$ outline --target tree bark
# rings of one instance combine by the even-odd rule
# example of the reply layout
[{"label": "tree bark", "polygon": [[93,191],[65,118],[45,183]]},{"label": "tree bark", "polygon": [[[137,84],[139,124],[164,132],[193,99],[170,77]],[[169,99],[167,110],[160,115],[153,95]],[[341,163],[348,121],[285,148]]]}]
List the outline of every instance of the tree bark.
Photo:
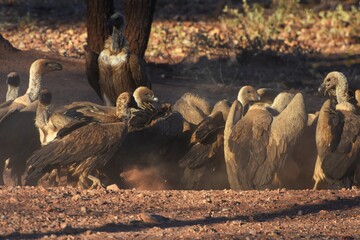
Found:
[{"label": "tree bark", "polygon": [[149,39],[153,17],[155,10],[156,0],[126,0],[125,5],[125,9],[124,14],[126,19],[127,25],[125,32],[125,36],[127,37],[130,47],[131,52],[137,55],[141,58],[143,58],[146,50]]},{"label": "tree bark", "polygon": [[87,0],[87,31],[88,37],[87,39],[88,51],[92,51],[98,53],[100,53],[104,46],[104,42],[109,34],[109,30],[107,26],[108,20],[114,11],[114,0]]}]

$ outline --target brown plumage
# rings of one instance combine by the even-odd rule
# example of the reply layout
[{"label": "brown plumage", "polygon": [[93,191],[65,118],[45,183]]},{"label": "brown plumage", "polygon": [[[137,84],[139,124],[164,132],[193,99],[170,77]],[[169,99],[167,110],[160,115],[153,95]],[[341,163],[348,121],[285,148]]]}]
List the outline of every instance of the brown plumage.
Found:
[{"label": "brown plumage", "polygon": [[[91,122],[86,125],[73,129],[66,129],[63,131],[59,131],[55,140],[35,152],[28,160],[28,170],[26,180],[26,184],[31,185],[35,185],[40,178],[46,173],[56,168],[66,168],[71,175],[78,180],[78,186],[83,188],[88,186],[86,182],[89,175],[93,170],[98,169],[105,165],[113,156],[122,143],[127,133],[127,126],[126,121],[128,116],[120,114],[116,114],[116,119],[112,116],[108,116],[112,121],[104,122]],[[119,97],[117,108],[123,108],[122,104],[127,105],[131,98],[130,93],[122,93]],[[116,112],[121,113],[122,111]]]},{"label": "brown plumage", "polygon": [[355,107],[348,102],[348,84],[345,75],[339,72],[330,72],[324,79],[322,85],[325,90],[329,95],[332,100],[326,100],[320,111],[316,133],[316,142],[318,154],[314,175],[315,184],[314,189],[320,188],[319,184],[325,180],[330,183],[335,183],[345,187],[351,187],[354,181],[354,176],[356,168],[360,162],[360,116],[355,111]]},{"label": "brown plumage", "polygon": [[[112,35],[106,40],[104,48],[100,54],[98,59],[99,71],[99,83],[100,89],[94,89],[98,92],[101,92],[101,96],[107,105],[114,105],[119,94],[123,92],[128,92],[132,93],[138,86],[150,86],[150,82],[148,82],[147,75],[145,71],[145,62],[136,55],[131,53],[129,47],[128,43],[124,35],[125,23],[124,17],[120,13],[116,13],[110,17],[109,23],[112,28]],[[92,83],[92,87],[97,87]]]},{"label": "brown plumage", "polygon": [[225,123],[230,107],[228,100],[222,100],[215,104],[214,108],[210,115],[198,124],[190,139],[189,149],[185,156],[180,159],[179,164],[182,169],[184,169],[184,174],[182,178],[182,188],[189,189],[224,189],[230,187],[227,178],[223,149],[223,136]]},{"label": "brown plumage", "polygon": [[0,109],[0,135],[3,136],[0,140],[0,175],[1,173],[0,184],[4,184],[2,175],[5,163],[5,160],[9,158],[9,163],[7,167],[11,170],[12,177],[16,177],[15,184],[21,184],[21,177],[25,170],[25,162],[32,152],[40,146],[37,130],[34,125],[35,114],[37,107],[37,100],[41,87],[42,80],[44,75],[53,71],[61,70],[63,68],[59,63],[43,59],[39,59],[32,63],[30,68],[29,85],[27,91],[24,95],[17,98],[9,105]]},{"label": "brown plumage", "polygon": [[90,85],[95,91],[101,100],[103,101],[103,97],[100,89],[99,76],[99,67],[98,60],[99,54],[92,51],[88,51],[86,52],[85,65],[85,71],[88,81]]},{"label": "brown plumage", "polygon": [[176,101],[176,103],[172,106],[172,110],[180,113],[183,117],[186,122],[194,126],[198,125],[199,123],[211,113],[211,109],[210,105],[207,100],[195,94],[191,93],[185,93],[180,99]]},{"label": "brown plumage", "polygon": [[[197,125],[190,138],[189,148],[184,156],[180,159],[179,163],[180,167],[184,169],[184,175],[182,179],[182,187],[188,189],[222,189],[229,188],[224,157],[224,127],[230,108],[229,103],[225,100],[217,102],[214,107],[212,113]],[[244,86],[239,91],[237,98],[242,104],[247,105],[254,102],[259,101],[259,96],[254,88],[250,86]]]},{"label": "brown plumage", "polygon": [[154,168],[159,170],[158,175],[153,179],[162,179],[162,184],[169,186],[173,186],[177,184],[180,174],[176,160],[172,157],[170,148],[183,131],[183,118],[178,112],[172,112],[170,107],[166,104],[159,108],[154,106],[144,109],[132,111],[130,120],[128,122],[129,131],[121,147],[114,157],[104,169],[111,182],[115,182],[122,187],[138,187],[126,180],[126,172],[132,169],[136,168],[140,173],[144,170]]},{"label": "brown plumage", "polygon": [[289,104],[282,102],[278,105],[276,98],[270,112],[269,107],[263,106],[252,106],[243,118],[241,118],[243,108],[239,102],[235,101],[232,106],[226,123],[224,135],[224,144],[225,158],[229,182],[232,189],[241,189],[245,190],[252,189],[260,189],[282,187],[282,180],[279,174],[288,160],[288,153],[292,152],[307,122],[307,116],[304,101],[302,94],[298,93],[294,97]]}]

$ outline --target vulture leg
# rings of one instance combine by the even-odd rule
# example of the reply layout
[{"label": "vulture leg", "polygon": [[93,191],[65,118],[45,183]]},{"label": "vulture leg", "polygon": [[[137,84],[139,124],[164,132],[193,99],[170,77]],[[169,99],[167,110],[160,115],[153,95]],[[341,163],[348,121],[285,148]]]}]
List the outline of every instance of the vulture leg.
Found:
[{"label": "vulture leg", "polygon": [[88,175],[88,179],[89,179],[94,183],[89,187],[92,189],[101,188],[105,188],[105,186],[101,183],[100,179],[95,177],[92,175]]}]

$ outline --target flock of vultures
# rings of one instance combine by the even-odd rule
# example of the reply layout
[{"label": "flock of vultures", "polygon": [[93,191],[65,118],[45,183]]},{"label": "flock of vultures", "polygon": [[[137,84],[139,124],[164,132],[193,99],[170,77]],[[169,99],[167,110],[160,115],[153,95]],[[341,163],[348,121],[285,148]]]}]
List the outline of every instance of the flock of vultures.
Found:
[{"label": "flock of vultures", "polygon": [[[174,104],[160,103],[152,90],[145,69],[145,62],[136,55],[131,53],[124,32],[124,17],[117,12],[109,20],[112,32],[100,54],[87,53],[87,74],[90,84],[104,102],[104,106],[89,102],[75,102],[68,105],[55,108],[51,105],[52,95],[49,90],[40,88],[45,74],[63,69],[59,63],[43,59],[36,60],[30,67],[29,87],[24,95],[18,96],[20,78],[16,72],[10,73],[7,78],[8,88],[5,102],[0,106],[0,169],[1,173],[0,184],[35,185],[46,183],[56,185],[64,184],[86,188],[116,184],[121,188],[137,187],[125,179],[128,169],[138,168],[141,177],[141,169],[154,168],[158,169],[148,181],[159,179],[164,182],[167,189],[273,189],[277,188],[298,189],[349,188],[360,182],[360,90],[349,90],[346,77],[340,72],[330,72],[324,79],[319,90],[329,96],[317,113],[307,113],[303,95],[245,86],[240,89],[237,98],[232,104],[226,100],[219,101],[212,108],[206,99],[191,93],[186,93]],[[8,176],[8,180],[4,182],[4,176]]]}]

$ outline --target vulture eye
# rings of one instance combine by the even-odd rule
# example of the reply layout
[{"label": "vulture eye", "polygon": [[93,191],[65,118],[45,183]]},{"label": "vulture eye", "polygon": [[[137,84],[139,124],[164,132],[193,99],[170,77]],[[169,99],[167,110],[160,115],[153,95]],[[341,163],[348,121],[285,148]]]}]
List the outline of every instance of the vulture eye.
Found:
[{"label": "vulture eye", "polygon": [[248,89],[247,93],[250,94],[251,93]]},{"label": "vulture eye", "polygon": [[330,82],[330,81],[329,77],[327,80],[326,78],[326,82]]}]

